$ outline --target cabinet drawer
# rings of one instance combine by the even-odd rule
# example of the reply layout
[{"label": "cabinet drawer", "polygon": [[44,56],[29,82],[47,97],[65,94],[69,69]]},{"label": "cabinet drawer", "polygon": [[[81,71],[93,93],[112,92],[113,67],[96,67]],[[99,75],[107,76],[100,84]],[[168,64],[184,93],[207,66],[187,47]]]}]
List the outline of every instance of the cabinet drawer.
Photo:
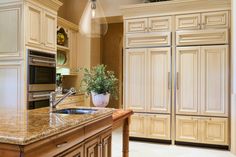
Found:
[{"label": "cabinet drawer", "polygon": [[125,23],[125,32],[128,33],[136,33],[147,32],[148,30],[148,22],[147,18],[142,18],[140,19],[136,19],[126,20]]},{"label": "cabinet drawer", "polygon": [[164,33],[147,34],[129,35],[126,36],[126,46],[127,48],[138,47],[144,47],[161,46],[169,46],[171,43],[171,33],[169,32],[162,32]]},{"label": "cabinet drawer", "polygon": [[193,30],[200,29],[201,27],[200,22],[201,24],[201,18],[200,14],[189,14],[187,15],[180,15],[176,16],[176,30]]},{"label": "cabinet drawer", "polygon": [[176,141],[191,142],[197,143],[200,142],[199,134],[200,126],[199,121],[190,116],[177,116],[176,119]]},{"label": "cabinet drawer", "polygon": [[202,122],[203,124],[203,141],[201,142],[208,144],[226,145],[228,145],[228,119],[226,118],[207,118]]},{"label": "cabinet drawer", "polygon": [[227,44],[228,42],[228,37],[229,39],[228,33],[228,29],[220,29],[216,30],[207,30],[189,31],[177,31],[176,34],[176,44],[177,46],[192,45],[201,45],[218,44]]},{"label": "cabinet drawer", "polygon": [[219,12],[215,12],[203,13],[202,16],[201,20],[202,22],[202,29],[215,28],[228,28],[229,26],[229,15],[228,11],[223,11]]},{"label": "cabinet drawer", "polygon": [[149,115],[148,118],[147,129],[148,127],[148,138],[161,139],[166,140],[170,140],[170,115],[163,115],[159,114],[157,115]]},{"label": "cabinet drawer", "polygon": [[148,22],[149,30],[150,32],[165,31],[171,31],[171,16],[167,16],[165,17],[155,17],[149,18]]}]

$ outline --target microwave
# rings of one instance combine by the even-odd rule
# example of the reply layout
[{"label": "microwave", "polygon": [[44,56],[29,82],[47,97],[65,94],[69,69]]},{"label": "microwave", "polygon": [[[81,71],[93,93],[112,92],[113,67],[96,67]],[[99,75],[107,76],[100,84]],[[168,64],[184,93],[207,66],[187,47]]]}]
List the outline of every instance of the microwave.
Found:
[{"label": "microwave", "polygon": [[51,91],[55,90],[56,86],[56,55],[54,54],[47,53],[30,50],[28,52],[28,92],[43,91]]}]

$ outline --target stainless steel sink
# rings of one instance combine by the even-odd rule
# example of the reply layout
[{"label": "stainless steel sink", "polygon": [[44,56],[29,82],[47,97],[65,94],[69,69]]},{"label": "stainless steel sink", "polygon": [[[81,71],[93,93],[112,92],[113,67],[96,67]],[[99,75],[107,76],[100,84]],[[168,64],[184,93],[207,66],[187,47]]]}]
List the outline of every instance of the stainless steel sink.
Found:
[{"label": "stainless steel sink", "polygon": [[98,111],[95,109],[88,109],[74,108],[68,108],[66,109],[62,109],[53,111],[53,113],[64,114],[92,114]]}]

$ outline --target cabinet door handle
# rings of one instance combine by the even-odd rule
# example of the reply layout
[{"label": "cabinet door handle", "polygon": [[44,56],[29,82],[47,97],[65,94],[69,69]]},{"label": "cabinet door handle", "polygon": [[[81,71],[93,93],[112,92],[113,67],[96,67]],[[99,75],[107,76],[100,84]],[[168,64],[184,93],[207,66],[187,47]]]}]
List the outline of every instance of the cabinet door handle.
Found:
[{"label": "cabinet door handle", "polygon": [[168,72],[168,89],[171,89],[171,81],[170,72]]},{"label": "cabinet door handle", "polygon": [[176,84],[178,90],[179,88],[179,72],[177,72],[176,77]]},{"label": "cabinet door handle", "polygon": [[61,143],[56,145],[57,148],[59,148],[63,147],[69,143],[66,141],[65,141]]}]

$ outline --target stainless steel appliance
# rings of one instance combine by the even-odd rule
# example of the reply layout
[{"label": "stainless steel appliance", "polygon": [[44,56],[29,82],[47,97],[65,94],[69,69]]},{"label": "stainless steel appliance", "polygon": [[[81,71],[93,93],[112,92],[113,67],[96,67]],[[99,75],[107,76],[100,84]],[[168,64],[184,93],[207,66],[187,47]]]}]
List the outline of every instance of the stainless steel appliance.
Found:
[{"label": "stainless steel appliance", "polygon": [[50,92],[55,91],[56,85],[56,55],[54,54],[36,51],[34,50],[28,50],[28,109],[32,109],[49,106],[49,98]]}]

